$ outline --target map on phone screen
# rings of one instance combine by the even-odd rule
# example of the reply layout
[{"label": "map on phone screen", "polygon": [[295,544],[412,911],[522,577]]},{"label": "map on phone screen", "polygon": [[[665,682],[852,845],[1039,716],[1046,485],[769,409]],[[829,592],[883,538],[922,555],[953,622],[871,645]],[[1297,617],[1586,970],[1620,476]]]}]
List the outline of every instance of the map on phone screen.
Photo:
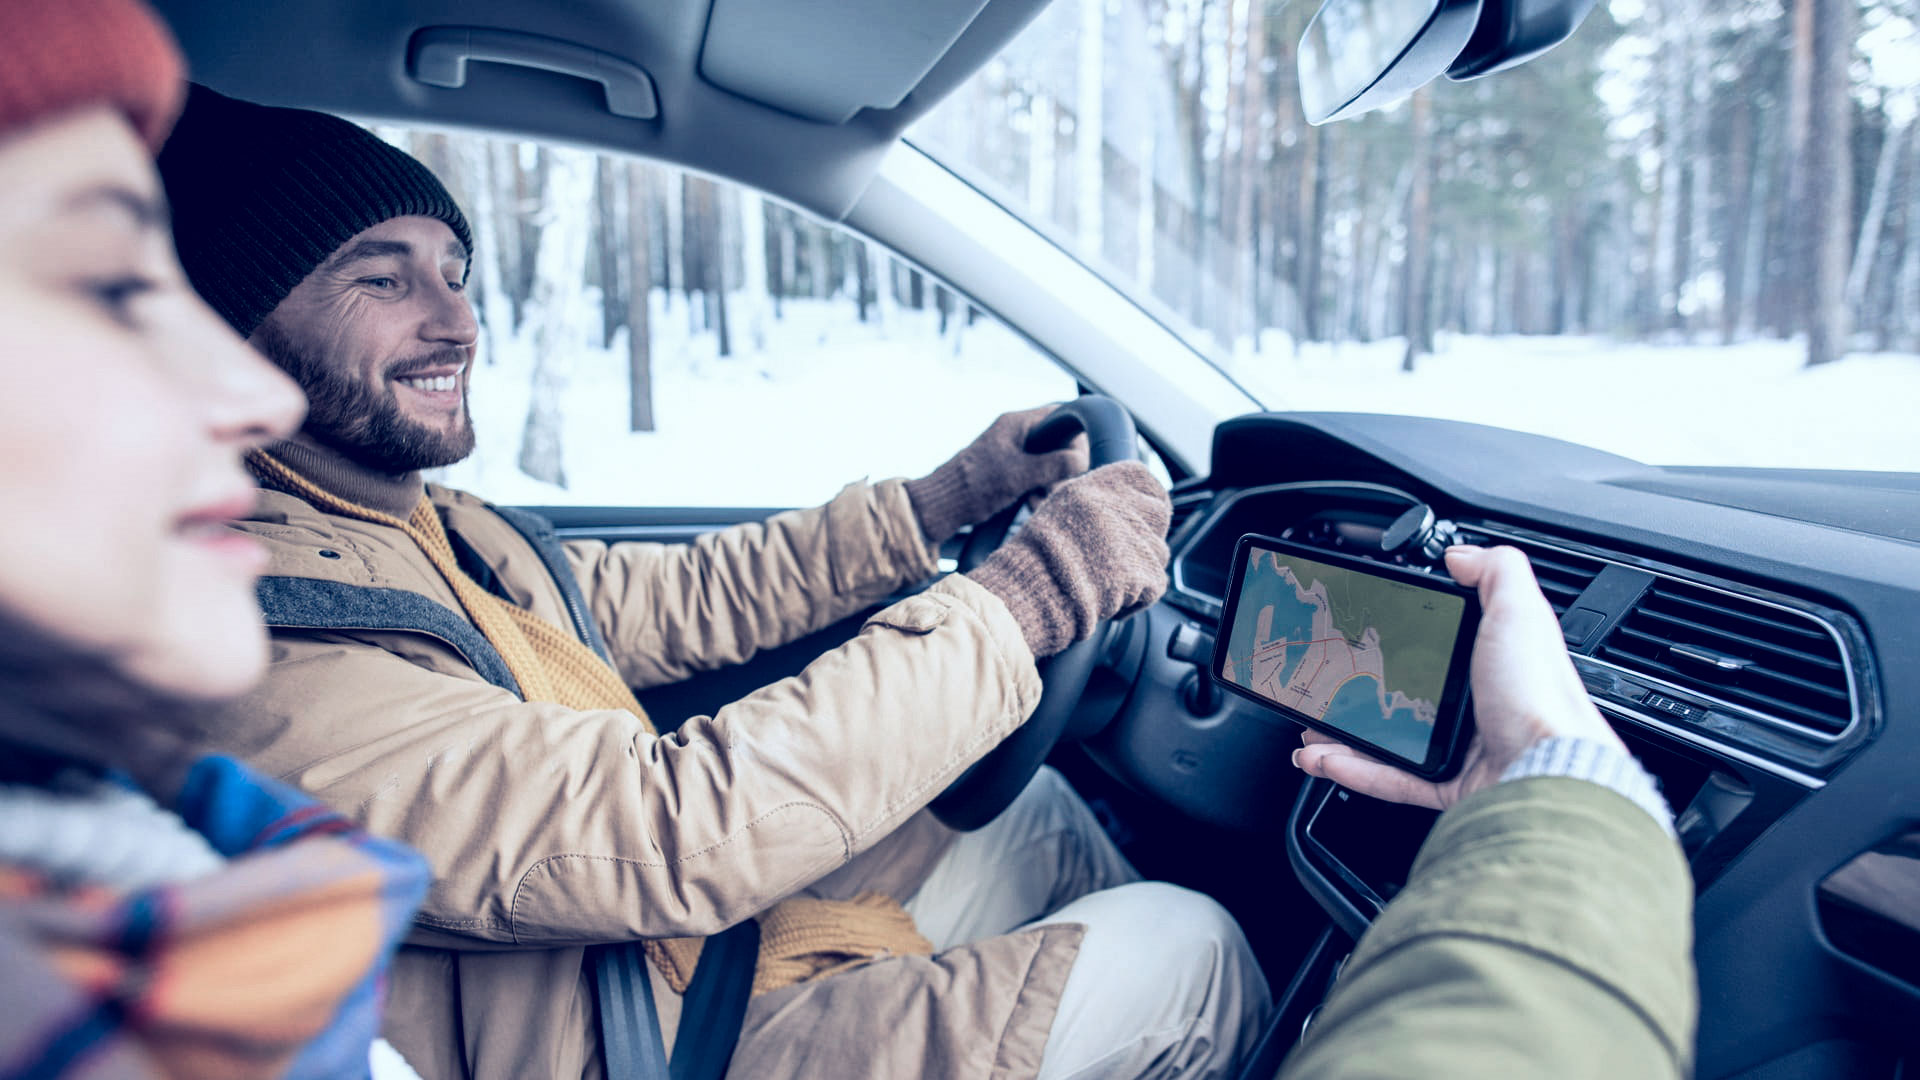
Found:
[{"label": "map on phone screen", "polygon": [[1426,758],[1465,606],[1461,598],[1404,583],[1252,546],[1220,677],[1271,701],[1415,761]]}]

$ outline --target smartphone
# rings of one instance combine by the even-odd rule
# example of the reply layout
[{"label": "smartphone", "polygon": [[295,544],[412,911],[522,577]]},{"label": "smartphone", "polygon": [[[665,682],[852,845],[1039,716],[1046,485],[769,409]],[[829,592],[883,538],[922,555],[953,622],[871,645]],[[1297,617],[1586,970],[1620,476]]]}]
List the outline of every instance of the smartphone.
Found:
[{"label": "smartphone", "polygon": [[1442,781],[1459,773],[1472,733],[1468,699],[1468,667],[1480,613],[1476,592],[1446,577],[1307,547],[1251,533],[1238,540],[1213,658],[1213,673],[1224,689],[1427,780]]}]

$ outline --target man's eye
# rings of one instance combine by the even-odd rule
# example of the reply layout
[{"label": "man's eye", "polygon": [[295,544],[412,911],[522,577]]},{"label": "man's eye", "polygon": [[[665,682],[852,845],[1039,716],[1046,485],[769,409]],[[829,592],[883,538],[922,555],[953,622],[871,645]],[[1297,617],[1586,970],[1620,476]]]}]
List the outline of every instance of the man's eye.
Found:
[{"label": "man's eye", "polygon": [[361,278],[360,283],[376,289],[385,290],[399,288],[399,282],[395,278],[383,276]]},{"label": "man's eye", "polygon": [[154,291],[158,284],[151,279],[130,274],[110,278],[88,281],[85,286],[90,295],[118,322],[127,326],[134,326],[132,306],[137,299]]}]

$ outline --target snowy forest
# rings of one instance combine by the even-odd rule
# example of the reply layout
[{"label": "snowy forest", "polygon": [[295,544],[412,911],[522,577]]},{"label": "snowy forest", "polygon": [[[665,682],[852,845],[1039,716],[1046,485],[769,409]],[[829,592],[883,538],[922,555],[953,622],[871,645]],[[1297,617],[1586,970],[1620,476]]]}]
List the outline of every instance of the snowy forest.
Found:
[{"label": "snowy forest", "polygon": [[1277,327],[1295,342],[1406,336],[1411,366],[1440,329],[1482,334],[1581,334],[1723,340],[1806,335],[1808,364],[1837,360],[1859,328],[1864,349],[1920,349],[1920,143],[1911,135],[1920,84],[1920,3],[1915,0],[1617,0],[1599,5],[1569,41],[1523,66],[1468,83],[1434,82],[1400,107],[1315,129],[1299,107],[1294,53],[1316,4],[1279,0],[1059,0],[1019,41],[910,136],[966,164],[1225,347]]},{"label": "snowy forest", "polygon": [[[1905,420],[1853,416],[1860,398],[1920,395],[1920,278],[1920,0],[1611,0],[1598,6],[1572,39],[1532,63],[1470,83],[1437,82],[1390,110],[1316,129],[1302,119],[1293,54],[1315,4],[1280,0],[1056,0],[1004,52],[911,130],[907,138],[1017,209],[1168,319],[1266,403],[1448,414],[1443,387],[1413,373],[1469,370],[1459,339],[1512,390],[1502,407],[1459,401],[1461,417],[1555,434],[1656,461],[1916,469]],[[770,395],[747,425],[779,427],[796,391],[830,356],[854,385],[893,378],[903,342],[924,366],[901,386],[939,380],[969,406],[910,433],[925,445],[900,455],[899,470],[935,464],[1000,409],[1072,393],[1072,383],[950,291],[874,245],[751,191],[633,159],[474,136],[378,128],[441,175],[473,221],[477,252],[470,293],[482,317],[484,362],[509,369],[475,382],[482,460],[453,477],[498,498],[544,501],[611,499],[635,462],[680,460],[711,448],[669,435],[701,407],[662,408],[663,395],[717,381]],[[1687,441],[1539,417],[1535,397],[1562,388],[1510,376],[1556,354],[1643,372],[1743,408],[1737,422],[1750,430],[1828,402],[1828,441],[1796,450],[1720,437]],[[795,504],[759,464],[769,484],[722,496],[688,486],[650,494],[667,501]],[[824,467],[837,481],[888,468],[850,440]],[[1762,373],[1768,399],[1741,403],[1725,396]],[[1792,371],[1847,367],[1852,375],[1816,384]],[[604,453],[613,429],[635,435],[625,455]],[[820,382],[821,406],[848,390]],[[1005,376],[983,390],[982,364]]]}]

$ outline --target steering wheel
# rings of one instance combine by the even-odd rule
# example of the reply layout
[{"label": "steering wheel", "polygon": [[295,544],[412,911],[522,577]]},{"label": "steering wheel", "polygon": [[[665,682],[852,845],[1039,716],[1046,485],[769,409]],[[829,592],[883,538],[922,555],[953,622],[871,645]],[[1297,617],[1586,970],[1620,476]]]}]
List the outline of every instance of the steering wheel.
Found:
[{"label": "steering wheel", "polygon": [[[971,831],[984,826],[1000,814],[1029,783],[1064,730],[1097,665],[1106,636],[1108,621],[1097,622],[1088,636],[1041,664],[1042,697],[1032,716],[956,780],[928,806],[938,820],[956,830]],[[1030,431],[1023,448],[1029,453],[1041,453],[1062,448],[1083,430],[1089,438],[1090,468],[1137,459],[1135,426],[1129,413],[1117,402],[1101,395],[1085,395],[1058,408]],[[958,562],[961,572],[974,568],[1004,541],[1022,505],[1018,502],[975,527]]]}]

